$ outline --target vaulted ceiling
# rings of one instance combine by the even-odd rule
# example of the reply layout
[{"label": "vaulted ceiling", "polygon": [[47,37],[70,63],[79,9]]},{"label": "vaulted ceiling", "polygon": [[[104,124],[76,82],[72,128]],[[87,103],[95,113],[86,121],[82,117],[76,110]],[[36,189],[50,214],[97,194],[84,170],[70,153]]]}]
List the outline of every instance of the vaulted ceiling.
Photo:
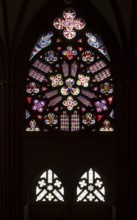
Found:
[{"label": "vaulted ceiling", "polygon": [[[14,34],[16,29],[20,21],[20,25],[18,29],[18,34],[17,45],[22,39],[22,37],[34,18],[47,2],[52,1],[56,1],[54,0],[36,0],[38,1],[30,0],[1,0],[0,5],[0,36],[2,40],[5,45],[7,44],[7,40],[10,43],[14,37]],[[90,0],[92,3],[105,18],[108,22],[111,28],[118,40],[122,47],[122,42],[121,31],[125,33],[123,33],[125,36],[128,43],[130,40],[131,28],[132,22],[133,1],[134,0]],[[60,0],[60,5],[63,1],[64,0]],[[121,23],[123,27],[122,30],[120,25]],[[74,1],[78,1],[80,0],[76,0]]]}]

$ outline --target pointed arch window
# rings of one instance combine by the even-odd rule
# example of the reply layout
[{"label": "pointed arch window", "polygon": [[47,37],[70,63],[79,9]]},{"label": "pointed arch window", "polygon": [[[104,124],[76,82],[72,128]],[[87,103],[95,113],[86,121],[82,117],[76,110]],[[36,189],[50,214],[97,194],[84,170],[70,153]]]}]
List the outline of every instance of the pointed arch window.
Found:
[{"label": "pointed arch window", "polygon": [[35,188],[35,201],[38,202],[64,202],[64,188],[62,183],[58,177],[52,170],[48,169],[49,170],[44,171],[41,176],[37,179],[37,182]]},{"label": "pointed arch window", "polygon": [[77,202],[105,202],[105,187],[103,179],[96,171],[91,168],[86,172],[84,173],[80,179],[79,183],[78,184],[76,192],[77,196]]},{"label": "pointed arch window", "polygon": [[34,47],[30,57],[30,67],[27,74],[26,89],[26,131],[38,132],[49,131],[75,132],[87,130],[90,131],[113,131],[114,129],[113,123],[114,117],[114,86],[111,67],[110,57],[102,40],[98,34],[92,33],[86,25],[86,21],[82,18],[78,17],[75,10],[71,8],[67,8],[63,13],[63,16],[54,20],[50,31],[40,36]]}]

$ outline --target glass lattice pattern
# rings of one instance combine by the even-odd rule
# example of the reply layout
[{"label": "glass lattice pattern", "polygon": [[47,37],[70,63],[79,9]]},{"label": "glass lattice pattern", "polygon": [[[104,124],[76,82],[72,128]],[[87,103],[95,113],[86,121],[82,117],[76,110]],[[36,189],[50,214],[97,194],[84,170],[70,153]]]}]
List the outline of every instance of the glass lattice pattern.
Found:
[{"label": "glass lattice pattern", "polygon": [[63,202],[64,200],[64,188],[61,181],[60,181],[58,177],[52,170],[48,169],[47,171],[43,172],[43,173],[39,178],[37,181],[35,193],[35,201],[37,202],[41,201],[42,202]]},{"label": "glass lattice pattern", "polygon": [[76,192],[77,196],[77,202],[105,202],[105,188],[103,180],[99,174],[91,168],[88,171],[83,174],[78,184]]},{"label": "glass lattice pattern", "polygon": [[62,18],[57,18],[53,20],[53,26],[51,27],[51,31],[41,34],[33,49],[30,58],[29,69],[27,73],[26,88],[26,131],[33,132],[55,131],[70,132],[77,132],[85,130],[92,131],[100,131],[109,132],[114,130],[114,86],[111,67],[111,61],[105,46],[99,35],[91,33],[86,25],[86,21],[83,20],[83,18],[77,17],[76,10],[69,8],[64,10]]}]

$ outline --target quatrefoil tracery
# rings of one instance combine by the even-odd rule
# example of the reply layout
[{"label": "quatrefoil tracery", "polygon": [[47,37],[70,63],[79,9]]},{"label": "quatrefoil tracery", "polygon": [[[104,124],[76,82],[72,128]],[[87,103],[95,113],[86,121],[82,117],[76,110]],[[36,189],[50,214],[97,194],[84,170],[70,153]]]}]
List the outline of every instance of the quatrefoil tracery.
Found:
[{"label": "quatrefoil tracery", "polygon": [[55,27],[55,28],[59,30],[63,30],[63,34],[66,38],[70,40],[71,39],[73,39],[76,35],[76,30],[80,30],[84,28],[86,24],[85,25],[85,21],[81,18],[75,18],[76,16],[76,12],[71,8],[66,9],[63,13],[63,17],[65,18],[57,18],[55,19],[53,24]]}]

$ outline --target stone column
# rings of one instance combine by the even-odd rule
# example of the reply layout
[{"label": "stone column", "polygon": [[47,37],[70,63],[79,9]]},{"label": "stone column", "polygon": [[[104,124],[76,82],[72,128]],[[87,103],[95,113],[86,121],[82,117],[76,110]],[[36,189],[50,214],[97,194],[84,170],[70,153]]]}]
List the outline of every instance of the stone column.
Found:
[{"label": "stone column", "polygon": [[16,82],[12,80],[9,63],[1,62],[0,75],[1,75],[0,86],[0,140],[1,138],[0,145],[0,198],[1,202],[0,210],[1,220],[10,220],[23,219],[22,206],[22,184],[21,180],[22,176],[22,168],[21,170],[23,157],[21,154],[21,145],[19,144],[20,140],[19,119],[19,88],[16,83]]}]

